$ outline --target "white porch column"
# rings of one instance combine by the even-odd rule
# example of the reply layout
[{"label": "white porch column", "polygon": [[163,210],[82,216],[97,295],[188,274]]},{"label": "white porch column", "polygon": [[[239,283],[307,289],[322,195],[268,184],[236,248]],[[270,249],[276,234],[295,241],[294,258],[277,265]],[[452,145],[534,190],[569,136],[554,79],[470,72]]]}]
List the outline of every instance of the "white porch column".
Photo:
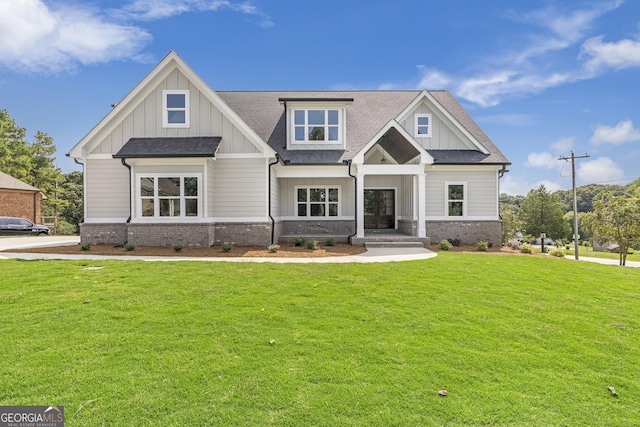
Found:
[{"label": "white porch column", "polygon": [[364,181],[365,175],[359,172],[357,175],[357,183],[356,190],[357,206],[356,215],[357,231],[356,238],[365,238],[364,217]]},{"label": "white porch column", "polygon": [[418,186],[417,187],[418,196],[417,211],[417,237],[422,238],[426,238],[426,228],[425,224],[426,214],[426,190],[425,186],[426,178],[425,173],[417,175]]}]

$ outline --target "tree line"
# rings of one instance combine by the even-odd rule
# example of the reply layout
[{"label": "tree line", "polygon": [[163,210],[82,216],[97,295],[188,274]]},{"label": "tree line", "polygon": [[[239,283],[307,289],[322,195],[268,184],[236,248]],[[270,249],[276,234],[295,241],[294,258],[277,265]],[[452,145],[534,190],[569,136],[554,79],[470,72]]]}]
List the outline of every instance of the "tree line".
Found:
[{"label": "tree line", "polygon": [[26,138],[27,132],[26,128],[18,126],[6,110],[0,110],[0,171],[39,189],[46,197],[42,202],[41,208],[42,216],[58,216],[58,227],[57,232],[63,234],[71,234],[78,231],[78,225],[83,216],[83,183],[82,172],[77,171],[65,174],[55,165],[55,155],[56,148],[52,137],[38,130],[30,143]]},{"label": "tree line", "polygon": [[[640,178],[624,186],[614,185],[593,184],[577,187],[576,192],[579,237],[582,242],[599,243],[614,242],[619,245],[620,264],[624,265],[629,248],[640,249]],[[553,240],[573,241],[574,231],[573,190],[550,192],[542,184],[539,188],[531,190],[526,196],[511,196],[504,193],[500,195],[500,213],[503,220],[503,242],[505,243],[518,233],[535,238],[544,233]]]}]

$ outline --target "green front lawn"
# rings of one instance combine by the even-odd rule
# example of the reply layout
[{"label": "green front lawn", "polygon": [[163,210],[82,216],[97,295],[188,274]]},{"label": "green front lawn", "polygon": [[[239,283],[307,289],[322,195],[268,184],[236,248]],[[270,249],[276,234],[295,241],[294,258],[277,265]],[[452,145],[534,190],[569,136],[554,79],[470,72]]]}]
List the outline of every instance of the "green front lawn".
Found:
[{"label": "green front lawn", "polygon": [[[0,405],[64,405],[67,426],[312,426],[503,425],[522,426],[634,425],[640,418],[640,270],[542,257],[440,252],[433,260],[378,264],[279,264],[184,262],[149,263],[138,261],[0,261],[0,361]],[[615,399],[606,388],[613,385],[620,395]],[[438,397],[439,389],[448,389],[448,397]]]},{"label": "green front lawn", "polygon": [[[593,248],[580,245],[578,249],[579,257],[581,256],[598,258],[619,260],[619,253],[605,252],[593,251]],[[635,251],[634,254],[627,254],[626,261],[640,261],[640,251]],[[574,255],[574,246],[572,245],[570,249],[566,251],[568,255]]]}]

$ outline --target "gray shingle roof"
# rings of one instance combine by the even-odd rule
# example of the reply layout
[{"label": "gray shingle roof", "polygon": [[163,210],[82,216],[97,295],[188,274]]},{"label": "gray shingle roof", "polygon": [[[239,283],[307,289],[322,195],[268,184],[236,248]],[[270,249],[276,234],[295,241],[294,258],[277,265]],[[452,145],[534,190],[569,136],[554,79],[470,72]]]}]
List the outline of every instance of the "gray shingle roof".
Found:
[{"label": "gray shingle roof", "polygon": [[41,191],[39,189],[32,186],[5,173],[0,172],[0,188],[5,189],[37,192]]},{"label": "gray shingle roof", "polygon": [[[286,161],[303,164],[338,163],[353,158],[390,120],[395,119],[420,95],[421,91],[317,91],[295,92],[290,91],[256,92],[216,91],[217,95],[232,109],[265,141]],[[346,106],[347,118],[346,122],[347,146],[345,150],[286,150],[286,139],[285,108],[280,99],[310,99],[335,100],[354,99]],[[433,98],[461,124],[490,153],[482,158],[476,157],[478,164],[509,164],[508,160],[448,91],[429,91]],[[469,159],[465,157],[463,163],[469,163]]]},{"label": "gray shingle roof", "polygon": [[214,157],[222,137],[157,137],[155,138],[132,138],[112,157],[116,158],[152,158],[175,157]]}]

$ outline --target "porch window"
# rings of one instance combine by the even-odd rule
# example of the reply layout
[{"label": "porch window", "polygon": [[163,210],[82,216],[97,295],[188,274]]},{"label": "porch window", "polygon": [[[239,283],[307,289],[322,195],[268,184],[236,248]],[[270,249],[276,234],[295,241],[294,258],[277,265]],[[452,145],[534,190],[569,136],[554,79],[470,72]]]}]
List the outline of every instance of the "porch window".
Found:
[{"label": "porch window", "polygon": [[296,216],[301,217],[335,217],[339,216],[339,195],[340,191],[339,187],[296,187]]},{"label": "porch window", "polygon": [[189,90],[165,90],[163,93],[163,127],[176,127],[185,128],[189,127]]},{"label": "porch window", "polygon": [[432,119],[431,114],[415,114],[415,137],[418,138],[431,137],[432,123]]},{"label": "porch window", "polygon": [[446,212],[446,216],[451,217],[457,217],[466,216],[466,183],[446,183],[447,205]]},{"label": "porch window", "polygon": [[199,187],[200,180],[199,176],[191,176],[187,175],[179,176],[165,176],[157,175],[153,176],[139,176],[139,217],[195,217],[200,216],[199,208],[201,204],[199,194],[201,194]]},{"label": "porch window", "polygon": [[293,111],[293,127],[294,141],[297,143],[314,143],[319,142],[336,143],[340,143],[341,114],[339,109],[297,109]]}]

